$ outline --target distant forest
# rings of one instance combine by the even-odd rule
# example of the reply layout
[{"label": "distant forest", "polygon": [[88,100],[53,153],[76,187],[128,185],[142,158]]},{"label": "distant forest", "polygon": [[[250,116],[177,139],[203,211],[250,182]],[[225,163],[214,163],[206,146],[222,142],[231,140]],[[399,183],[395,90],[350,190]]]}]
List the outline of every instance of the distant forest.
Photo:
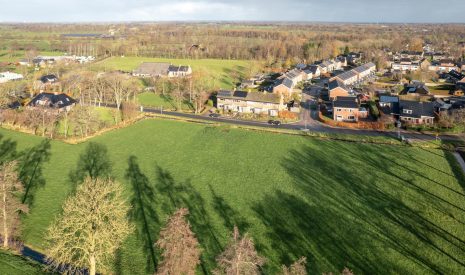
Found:
[{"label": "distant forest", "polygon": [[326,24],[218,23],[123,23],[119,24],[0,24],[0,50],[13,52],[18,50],[53,51],[79,55],[91,55],[99,57],[120,56],[133,56],[179,58],[201,58],[246,59],[299,62],[304,61],[311,62],[324,58],[333,57],[346,51],[364,51],[369,59],[373,59],[386,49],[394,51],[405,50],[421,50],[424,43],[431,43],[438,50],[446,51],[458,58],[463,56],[463,41],[465,41],[465,25],[461,24]]}]

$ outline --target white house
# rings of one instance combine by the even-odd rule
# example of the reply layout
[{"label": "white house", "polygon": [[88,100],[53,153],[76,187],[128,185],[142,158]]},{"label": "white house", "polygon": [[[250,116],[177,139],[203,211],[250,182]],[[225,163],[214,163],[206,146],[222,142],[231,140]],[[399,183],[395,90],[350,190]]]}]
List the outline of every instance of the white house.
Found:
[{"label": "white house", "polygon": [[24,78],[23,75],[15,73],[9,72],[2,72],[4,73],[0,73],[0,83],[5,83],[9,81],[11,81],[20,80]]}]

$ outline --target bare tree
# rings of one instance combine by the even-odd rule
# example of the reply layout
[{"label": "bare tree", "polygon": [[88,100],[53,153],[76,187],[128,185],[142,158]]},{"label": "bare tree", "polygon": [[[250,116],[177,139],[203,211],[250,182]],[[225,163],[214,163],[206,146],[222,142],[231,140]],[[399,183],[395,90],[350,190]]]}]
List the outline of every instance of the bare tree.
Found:
[{"label": "bare tree", "polygon": [[115,102],[117,109],[120,109],[121,105],[124,100],[129,101],[130,97],[135,95],[138,89],[139,89],[138,84],[140,84],[137,80],[129,77],[129,76],[119,73],[111,73],[106,75],[105,79],[108,87],[112,94],[114,102]]},{"label": "bare tree", "polygon": [[110,179],[96,179],[86,178],[84,182],[78,187],[74,196],[68,198],[63,205],[63,212],[48,229],[46,240],[48,245],[47,254],[47,260],[53,269],[66,270],[74,274],[86,268],[90,275],[95,275],[97,271],[104,273],[109,273],[115,252],[132,230],[127,218],[129,208],[123,196],[123,187],[118,183]]},{"label": "bare tree", "polygon": [[23,186],[19,180],[16,172],[17,164],[15,161],[3,164],[0,167],[0,198],[1,196],[0,204],[1,212],[0,214],[2,226],[1,232],[1,236],[3,240],[3,248],[8,248],[12,240],[19,235],[20,212],[27,212],[28,210],[27,206],[21,203],[19,193],[23,192]]},{"label": "bare tree", "polygon": [[95,131],[98,126],[98,115],[92,107],[88,106],[77,105],[70,111],[69,115],[69,119],[74,125],[77,129],[82,137],[87,137],[90,133]]},{"label": "bare tree", "polygon": [[215,274],[238,275],[252,275],[260,273],[259,269],[265,263],[265,259],[259,256],[256,251],[252,239],[245,235],[241,238],[238,228],[234,227],[233,235],[231,242],[224,252],[217,258],[218,269],[214,271]]},{"label": "bare tree", "polygon": [[305,275],[307,274],[306,269],[306,257],[301,257],[301,258],[288,267],[284,266],[282,266],[282,274],[285,275]]},{"label": "bare tree", "polygon": [[200,253],[199,244],[194,234],[191,230],[190,225],[185,219],[185,217],[189,212],[187,208],[181,208],[170,218],[166,226],[160,231],[160,238],[155,244],[164,251],[162,253],[163,259],[158,267],[157,274],[174,274],[195,275],[196,266],[200,263]]}]

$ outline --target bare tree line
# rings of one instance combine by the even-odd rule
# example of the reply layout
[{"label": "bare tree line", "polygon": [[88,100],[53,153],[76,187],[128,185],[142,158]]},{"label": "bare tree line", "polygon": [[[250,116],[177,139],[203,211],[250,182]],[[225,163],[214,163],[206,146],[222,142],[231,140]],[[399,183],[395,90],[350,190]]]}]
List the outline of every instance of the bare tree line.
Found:
[{"label": "bare tree line", "polygon": [[[436,49],[453,51],[459,58],[463,53],[463,49],[459,48],[457,43],[465,40],[465,29],[464,25],[444,24],[420,24],[414,25],[390,24],[384,25],[370,24],[259,24],[248,26],[237,24],[135,24],[89,25],[56,25],[52,24],[30,25],[7,25],[8,29],[17,30],[0,34],[2,41],[0,48],[22,50],[33,47],[39,50],[49,50],[65,52],[69,54],[88,55],[103,57],[126,55],[131,56],[181,58],[208,58],[265,60],[270,58],[279,59],[309,59],[327,57],[329,53],[342,52],[345,46],[357,51],[381,50],[387,48],[397,51],[418,39],[432,43]],[[42,49],[30,43],[20,44],[15,41],[28,41],[24,36],[23,40],[20,32],[28,32],[32,30],[37,31],[36,40],[45,40],[50,42],[50,48]],[[95,33],[108,34],[110,29],[115,32],[114,39],[84,38],[63,37],[60,33]],[[307,45],[316,45],[315,50]]]}]

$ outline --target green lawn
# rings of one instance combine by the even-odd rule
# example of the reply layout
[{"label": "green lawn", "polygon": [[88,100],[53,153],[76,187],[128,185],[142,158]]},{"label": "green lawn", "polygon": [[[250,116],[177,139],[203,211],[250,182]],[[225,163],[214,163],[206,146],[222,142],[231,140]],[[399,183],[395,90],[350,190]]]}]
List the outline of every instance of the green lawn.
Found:
[{"label": "green lawn", "polygon": [[[144,120],[133,126],[108,133],[92,140],[107,147],[113,175],[128,188],[128,201],[133,203],[132,217],[137,225],[137,231],[127,239],[122,249],[118,251],[115,266],[115,274],[153,274],[153,259],[159,261],[158,251],[152,258],[150,249],[167,217],[176,207],[187,206],[190,210],[190,222],[202,246],[202,264],[198,273],[213,268],[215,256],[219,254],[227,243],[228,235],[234,224],[253,238],[260,254],[269,258],[265,267],[265,274],[275,274],[282,263],[287,264],[301,256],[306,256],[311,274],[341,271],[345,265],[354,270],[355,274],[433,274],[465,274],[465,191],[465,179],[452,156],[444,151],[400,146],[374,145],[324,140],[162,120]],[[73,187],[71,175],[88,143],[70,145],[59,142],[51,142],[50,160],[36,173],[36,177],[44,176],[45,184],[33,192],[33,203],[30,213],[24,220],[23,238],[28,245],[42,250],[45,229],[60,211],[61,204]],[[17,150],[22,151],[40,143],[42,138],[0,129],[0,134],[17,142]],[[139,218],[143,212],[149,221],[148,229],[143,227]],[[141,197],[133,197],[135,187],[143,191]]]},{"label": "green lawn", "polygon": [[[175,105],[177,104],[171,97],[167,96],[159,95],[152,92],[146,92],[142,93],[137,96],[138,100],[138,102],[144,106],[153,107],[160,107],[162,106],[164,110],[176,110],[177,106]],[[191,110],[193,109],[192,105],[190,105],[188,101],[182,104],[182,109],[185,110]]]},{"label": "green lawn", "polygon": [[[4,50],[0,50],[0,62],[17,62],[24,58],[25,58],[25,51],[15,51],[13,55],[11,55],[8,51]],[[40,51],[39,50],[38,55],[42,55],[59,56],[64,54],[60,52],[52,52],[44,51]]]},{"label": "green lawn", "polygon": [[242,75],[246,72],[249,65],[249,61],[237,60],[205,59],[178,59],[156,58],[132,57],[112,57],[92,65],[91,67],[108,70],[119,70],[131,72],[144,62],[166,62],[178,65],[190,65],[194,72],[199,71],[204,72],[212,77],[215,81],[214,86],[219,88],[232,89],[235,81],[239,81],[237,79],[233,79],[234,74],[238,75]]},{"label": "green lawn", "polygon": [[0,274],[11,275],[23,275],[25,274],[30,275],[47,274],[43,270],[42,266],[32,261],[16,255],[0,250]]}]

